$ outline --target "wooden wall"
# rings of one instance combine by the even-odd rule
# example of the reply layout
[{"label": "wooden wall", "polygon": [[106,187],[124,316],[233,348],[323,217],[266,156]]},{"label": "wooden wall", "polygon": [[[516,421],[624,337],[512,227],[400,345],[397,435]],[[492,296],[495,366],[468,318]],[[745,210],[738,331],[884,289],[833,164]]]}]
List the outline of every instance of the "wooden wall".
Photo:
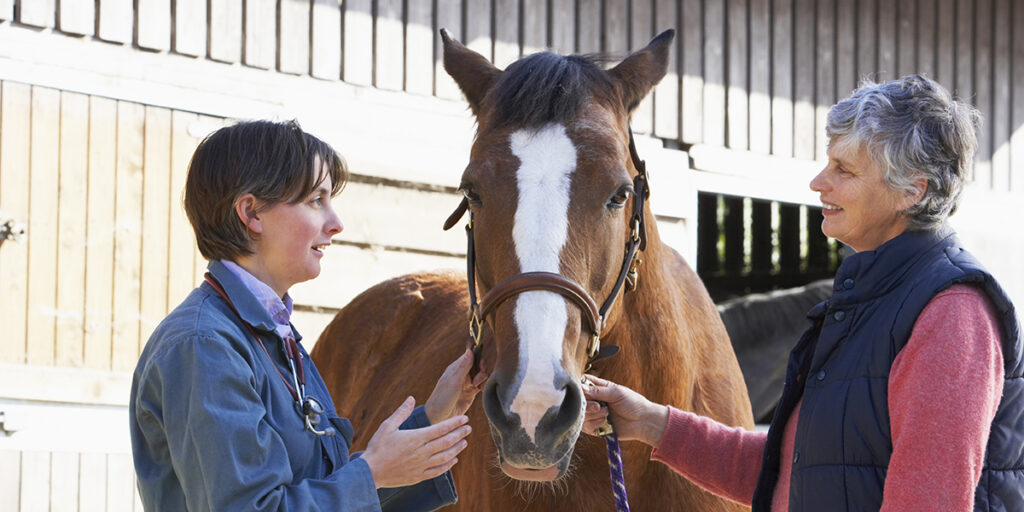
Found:
[{"label": "wooden wall", "polygon": [[440,225],[459,199],[453,189],[466,162],[474,126],[458,91],[441,66],[437,29],[443,27],[501,67],[532,51],[628,53],[668,27],[679,30],[668,75],[636,112],[633,125],[653,179],[653,203],[663,237],[694,262],[698,192],[815,206],[817,197],[805,188],[824,152],[822,123],[828,107],[868,75],[883,80],[913,72],[926,73],[976,104],[985,116],[975,180],[956,225],[1017,297],[1024,299],[1024,236],[1001,229],[1024,185],[1024,0],[77,0],[0,0],[0,210],[29,226],[26,243],[4,243],[0,255],[0,435],[0,510],[129,510],[137,507],[124,417],[131,371],[150,330],[198,281],[204,268],[179,205],[183,175],[194,144],[216,127],[234,118],[298,118],[305,128],[333,143],[349,160],[354,179],[335,203],[347,227],[326,256],[322,278],[295,287],[296,322],[309,347],[335,310],[361,290],[382,279],[413,270],[463,266],[464,242],[462,231],[440,232]]}]

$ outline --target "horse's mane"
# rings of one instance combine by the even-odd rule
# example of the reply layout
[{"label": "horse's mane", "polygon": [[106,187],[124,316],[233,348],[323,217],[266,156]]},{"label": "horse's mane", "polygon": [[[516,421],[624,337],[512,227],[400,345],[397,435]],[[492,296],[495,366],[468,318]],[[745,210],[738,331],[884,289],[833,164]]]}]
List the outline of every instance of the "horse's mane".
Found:
[{"label": "horse's mane", "polygon": [[563,56],[547,52],[540,52],[523,58],[509,65],[487,99],[494,107],[495,116],[489,121],[492,125],[519,126],[529,128],[536,128],[551,122],[566,122],[574,118],[588,99],[594,97],[601,101],[607,101],[614,97],[614,86],[600,65],[607,58],[597,55],[579,55]]}]

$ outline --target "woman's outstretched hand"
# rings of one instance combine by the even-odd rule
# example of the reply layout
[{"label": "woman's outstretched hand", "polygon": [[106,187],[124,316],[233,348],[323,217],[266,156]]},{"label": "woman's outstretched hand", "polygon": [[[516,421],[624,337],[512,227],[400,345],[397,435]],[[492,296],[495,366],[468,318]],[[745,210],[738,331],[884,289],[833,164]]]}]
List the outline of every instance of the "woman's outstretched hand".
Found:
[{"label": "woman's outstretched hand", "polygon": [[454,416],[431,426],[417,429],[399,430],[400,425],[409,417],[415,406],[414,397],[408,397],[389,418],[384,421],[373,435],[361,457],[369,465],[376,488],[399,487],[414,484],[443,474],[458,462],[457,456],[467,445],[465,438],[471,432],[467,417],[463,415]]},{"label": "woman's outstretched hand", "polygon": [[589,375],[585,375],[589,385],[583,385],[584,397],[587,398],[583,431],[596,436],[595,430],[609,418],[620,440],[636,440],[652,446],[657,446],[666,427],[668,419],[668,407],[654,403],[632,389]]},{"label": "woman's outstretched hand", "polygon": [[428,420],[432,423],[438,422],[457,415],[465,414],[489,376],[483,369],[471,380],[469,373],[473,364],[473,355],[471,350],[467,349],[463,354],[446,368],[426,402],[424,407]]}]

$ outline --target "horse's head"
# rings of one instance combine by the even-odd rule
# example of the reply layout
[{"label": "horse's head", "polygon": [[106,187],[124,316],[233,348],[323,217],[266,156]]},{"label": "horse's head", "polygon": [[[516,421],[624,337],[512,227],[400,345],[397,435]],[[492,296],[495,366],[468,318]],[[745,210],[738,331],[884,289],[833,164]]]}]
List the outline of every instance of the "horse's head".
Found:
[{"label": "horse's head", "polygon": [[543,287],[503,288],[501,284],[531,271],[557,274],[600,303],[614,291],[631,231],[630,212],[635,200],[634,179],[638,171],[629,154],[629,113],[666,73],[673,30],[657,36],[650,44],[607,71],[588,58],[539,53],[521,59],[502,71],[443,32],[445,68],[462,89],[478,121],[478,131],[460,187],[470,208],[474,242],[476,283],[481,293],[502,289],[508,291],[485,316],[483,359],[492,372],[482,397],[504,473],[521,480],[555,480],[565,473],[583,422],[584,402],[580,381],[594,334],[614,323],[615,309],[595,323],[583,301],[566,299],[574,294]]}]

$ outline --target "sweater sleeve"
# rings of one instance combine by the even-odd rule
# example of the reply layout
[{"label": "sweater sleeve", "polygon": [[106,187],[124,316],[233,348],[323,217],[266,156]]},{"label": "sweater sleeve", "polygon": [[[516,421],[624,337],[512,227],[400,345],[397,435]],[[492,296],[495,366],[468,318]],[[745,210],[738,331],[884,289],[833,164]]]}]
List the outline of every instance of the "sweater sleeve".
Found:
[{"label": "sweater sleeve", "polygon": [[708,418],[669,407],[669,417],[667,427],[658,445],[652,453],[651,459],[664,463],[678,473],[710,492],[749,506],[752,502],[767,436],[767,432],[752,432],[739,427],[729,427]]},{"label": "sweater sleeve", "polygon": [[934,297],[918,318],[907,344],[894,360],[888,385],[893,449],[884,488],[882,511],[939,510],[970,511],[974,504],[974,492],[980,478],[991,425],[1002,393],[1004,372],[998,325],[992,305],[981,291],[969,285],[955,285]]}]

